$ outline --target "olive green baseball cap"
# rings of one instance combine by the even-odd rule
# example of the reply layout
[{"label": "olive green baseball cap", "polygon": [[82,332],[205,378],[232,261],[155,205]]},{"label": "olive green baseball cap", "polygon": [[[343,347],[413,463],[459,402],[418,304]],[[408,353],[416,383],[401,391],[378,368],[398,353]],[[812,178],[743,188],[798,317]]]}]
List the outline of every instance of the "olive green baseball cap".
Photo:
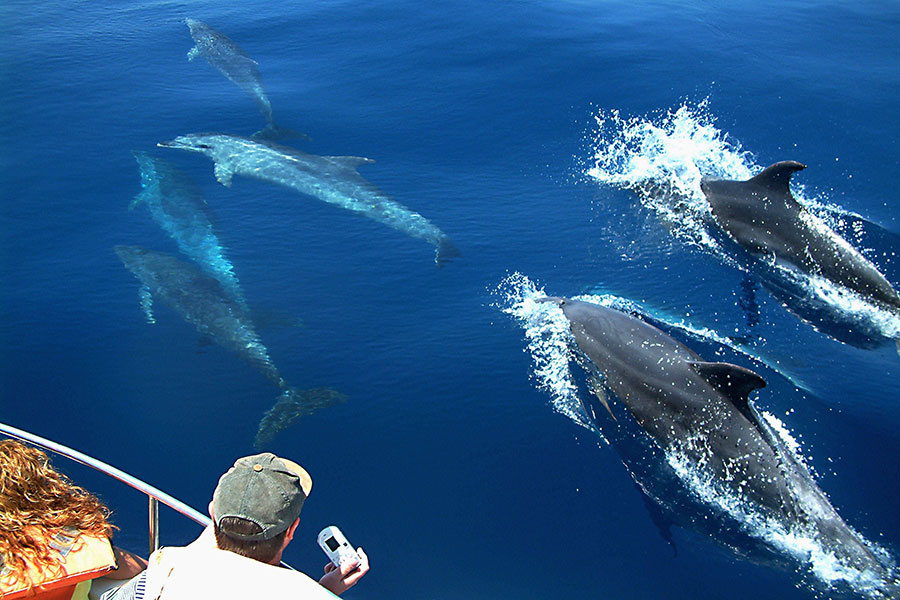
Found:
[{"label": "olive green baseball cap", "polygon": [[212,510],[217,528],[225,517],[235,517],[252,522],[260,526],[260,532],[251,534],[239,534],[220,527],[227,536],[243,541],[258,541],[270,539],[283,532],[298,518],[305,500],[311,491],[312,481],[308,473],[297,463],[278,457],[271,453],[264,453],[240,458],[219,480],[213,496]]}]

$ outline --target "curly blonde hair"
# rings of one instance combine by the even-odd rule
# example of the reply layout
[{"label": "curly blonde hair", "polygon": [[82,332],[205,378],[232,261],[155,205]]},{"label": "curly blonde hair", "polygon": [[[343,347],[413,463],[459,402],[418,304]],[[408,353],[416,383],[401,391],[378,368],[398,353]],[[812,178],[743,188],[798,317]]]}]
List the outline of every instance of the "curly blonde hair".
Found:
[{"label": "curly blonde hair", "polygon": [[99,536],[110,537],[114,528],[108,521],[110,511],[100,500],[84,489],[74,484],[63,474],[53,470],[45,453],[16,440],[4,439],[0,441],[0,560],[15,581],[25,581],[30,588],[34,585],[26,575],[27,565],[45,569],[54,575],[63,575],[58,552],[50,547],[51,535],[68,526]]}]

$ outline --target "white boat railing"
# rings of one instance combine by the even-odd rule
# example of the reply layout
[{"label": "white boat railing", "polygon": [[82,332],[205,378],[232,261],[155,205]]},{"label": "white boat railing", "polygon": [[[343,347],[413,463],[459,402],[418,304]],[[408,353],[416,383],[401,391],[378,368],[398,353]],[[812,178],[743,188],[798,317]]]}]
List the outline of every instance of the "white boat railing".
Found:
[{"label": "white boat railing", "polygon": [[25,441],[97,470],[145,494],[148,498],[149,548],[151,555],[159,546],[159,536],[158,503],[161,502],[181,514],[204,526],[208,526],[212,523],[210,517],[196,510],[172,496],[145,482],[100,460],[58,443],[12,426],[0,423],[0,433]]}]

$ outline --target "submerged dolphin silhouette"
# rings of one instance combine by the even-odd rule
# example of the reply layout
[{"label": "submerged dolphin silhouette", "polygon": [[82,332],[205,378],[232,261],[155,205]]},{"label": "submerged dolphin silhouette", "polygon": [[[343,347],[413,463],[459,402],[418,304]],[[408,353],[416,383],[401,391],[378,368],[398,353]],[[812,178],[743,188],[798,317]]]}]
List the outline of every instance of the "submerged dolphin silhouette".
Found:
[{"label": "submerged dolphin silhouette", "polygon": [[305,153],[269,142],[221,133],[182,135],[171,141],[158,143],[159,147],[178,148],[204,154],[213,160],[216,178],[225,186],[230,186],[234,174],[240,174],[282,185],[304,194],[361,214],[414,237],[423,239],[436,247],[435,261],[438,265],[460,254],[447,235],[421,215],[394,201],[361,176],[357,170],[360,165],[374,163],[372,159],[349,156],[319,156]]},{"label": "submerged dolphin silhouette", "polygon": [[[667,455],[680,455],[765,516],[791,529],[794,525],[812,529],[826,550],[832,553],[845,566],[875,574],[886,587],[897,591],[895,578],[867,545],[842,519],[804,466],[786,450],[747,396],[767,384],[757,373],[733,364],[703,361],[696,353],[650,324],[612,308],[560,298],[546,298],[560,306],[569,323],[577,351],[603,375],[603,387],[610,390],[637,423]],[[611,409],[600,386],[592,385],[594,393]]]},{"label": "submerged dolphin silhouette", "polygon": [[267,124],[266,128],[256,134],[257,136],[268,137],[305,136],[301,134],[277,127],[273,120],[271,103],[263,87],[258,68],[258,63],[252,59],[236,44],[229,37],[200,21],[188,18],[184,23],[189,27],[191,36],[195,44],[187,54],[188,60],[192,61],[199,56],[204,58],[214,67],[251,97],[257,105]]},{"label": "submerged dolphin silhouette", "polygon": [[145,152],[135,151],[134,155],[140,169],[142,190],[130,205],[132,209],[140,204],[146,204],[154,221],[160,225],[178,245],[180,251],[195,261],[202,270],[219,281],[225,289],[246,309],[247,304],[232,265],[214,230],[205,200],[188,175],[169,163]]},{"label": "submerged dolphin silhouette", "polygon": [[745,181],[704,178],[701,182],[701,188],[709,203],[714,217],[719,226],[752,255],[758,258],[770,258],[810,274],[819,275],[837,284],[893,309],[900,309],[900,296],[887,280],[868,259],[799,203],[792,195],[789,186],[792,174],[806,167],[797,161],[785,161],[771,165],[755,176]]},{"label": "submerged dolphin silhouette", "polygon": [[301,390],[288,385],[272,361],[243,304],[233,297],[218,280],[205,274],[197,268],[170,255],[134,246],[119,245],[113,248],[124,264],[142,283],[141,304],[149,322],[154,323],[152,304],[154,297],[159,298],[202,334],[242,357],[262,373],[282,391],[276,404],[293,406],[294,420],[299,416],[344,400],[344,395],[327,388]]}]

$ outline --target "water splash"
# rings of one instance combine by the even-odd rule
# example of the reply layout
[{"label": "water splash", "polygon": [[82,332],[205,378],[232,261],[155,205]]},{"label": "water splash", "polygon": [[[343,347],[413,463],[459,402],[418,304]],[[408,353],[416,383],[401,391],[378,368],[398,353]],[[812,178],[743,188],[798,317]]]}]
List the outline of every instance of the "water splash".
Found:
[{"label": "water splash", "polygon": [[[743,532],[783,555],[789,557],[803,567],[799,572],[801,577],[811,575],[814,579],[806,582],[809,587],[832,594],[850,591],[854,594],[878,600],[890,598],[895,585],[892,574],[885,575],[868,568],[861,569],[845,564],[834,549],[823,543],[814,527],[797,521],[785,522],[770,515],[766,515],[744,500],[733,490],[713,476],[696,461],[696,456],[702,455],[706,440],[698,438],[685,440],[681,449],[666,452],[666,461],[690,492],[707,506],[735,521]],[[799,451],[799,444],[790,434],[782,422],[769,413],[763,413],[764,418],[776,432],[779,438],[787,443],[787,450],[803,464],[807,463]],[[850,527],[851,532],[861,540],[885,566],[892,564],[892,558],[886,550],[867,540]]]},{"label": "water splash", "polygon": [[796,461],[805,466],[807,470],[811,470],[801,452],[801,445],[790,433],[782,421],[773,414],[767,411],[763,411],[759,414],[768,424],[781,441],[782,447],[792,455]]},{"label": "water splash", "polygon": [[800,290],[800,296],[805,299],[807,304],[813,307],[821,307],[839,314],[842,321],[849,327],[871,337],[878,336],[889,339],[900,339],[900,315],[895,311],[873,303],[862,295],[820,276],[801,273],[781,265],[775,265],[774,269],[782,281]]},{"label": "water splash", "polygon": [[[748,273],[751,266],[723,248],[722,236],[715,225],[708,205],[699,183],[704,176],[732,179],[748,179],[765,167],[732,136],[716,127],[716,119],[710,111],[708,98],[696,103],[684,103],[676,109],[648,116],[625,117],[616,109],[599,110],[589,140],[589,158],[582,174],[590,181],[613,186],[633,192],[642,206],[655,214],[677,239],[711,253],[724,263]],[[782,280],[790,280],[803,299],[824,307],[866,331],[888,338],[897,338],[900,333],[900,316],[884,310],[829,280],[796,272],[792,273],[785,266],[771,264],[772,275]],[[809,211],[808,218],[815,227],[835,238],[838,243],[872,261],[876,252],[863,246],[864,219],[798,184],[792,183],[793,196]]]},{"label": "water splash", "polygon": [[674,110],[650,118],[636,117],[626,118],[617,110],[602,110],[595,116],[595,126],[590,144],[592,154],[584,174],[590,180],[635,192],[643,205],[658,215],[676,237],[688,243],[711,249],[718,249],[718,244],[707,230],[705,224],[711,216],[708,206],[699,183],[704,176],[747,178],[752,174],[753,160],[738,143],[716,128],[708,107],[708,101],[704,100],[695,106],[684,104]]},{"label": "water splash", "polygon": [[570,347],[572,339],[568,321],[559,307],[555,303],[538,301],[548,296],[544,290],[523,274],[516,272],[504,279],[494,293],[501,299],[496,306],[505,313],[515,318],[523,327],[528,344],[526,350],[533,359],[531,378],[537,383],[537,387],[550,395],[553,409],[586,429],[598,431],[586,414],[579,398],[577,385],[570,367],[572,357]]},{"label": "water splash", "polygon": [[[685,102],[675,109],[645,117],[624,117],[616,109],[600,110],[594,119],[595,125],[590,135],[590,158],[582,173],[590,180],[634,191],[640,195],[661,196],[675,205],[653,203],[653,198],[640,198],[663,217],[676,217],[678,222],[683,220],[680,210],[689,209],[692,216],[709,216],[709,210],[700,186],[701,179],[706,176],[733,179],[748,179],[769,164],[762,164],[732,136],[716,127],[716,117],[711,113],[708,98],[694,104]],[[858,222],[861,216],[807,190],[804,186],[794,183],[794,194],[798,201],[830,227],[839,230],[853,229],[843,217],[852,217]],[[701,224],[686,222],[685,227],[690,231]],[[679,230],[679,234],[689,233]]]}]

